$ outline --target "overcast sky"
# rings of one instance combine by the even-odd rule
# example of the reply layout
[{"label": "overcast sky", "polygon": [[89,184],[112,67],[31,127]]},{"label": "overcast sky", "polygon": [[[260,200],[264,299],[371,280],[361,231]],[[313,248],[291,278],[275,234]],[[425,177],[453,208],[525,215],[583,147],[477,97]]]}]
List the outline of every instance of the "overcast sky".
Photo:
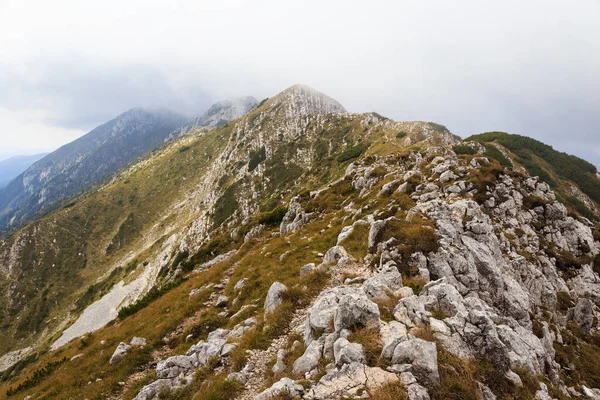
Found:
[{"label": "overcast sky", "polygon": [[0,0],[0,157],[54,149],[134,106],[167,107],[195,117],[216,100],[247,93],[260,99],[271,96],[295,83],[305,83],[335,98],[353,112],[375,111],[397,120],[422,120],[439,122],[461,137],[494,129],[536,137],[558,149],[577,154],[600,165],[600,0],[556,1],[550,0],[456,1],[438,0],[416,1],[341,1],[223,0],[200,1],[154,0],[52,1]]}]

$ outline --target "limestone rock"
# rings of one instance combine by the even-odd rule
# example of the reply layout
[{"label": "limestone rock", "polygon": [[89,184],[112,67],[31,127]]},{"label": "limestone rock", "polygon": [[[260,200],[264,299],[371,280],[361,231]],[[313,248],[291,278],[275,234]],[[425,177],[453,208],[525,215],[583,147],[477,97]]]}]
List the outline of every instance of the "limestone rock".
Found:
[{"label": "limestone rock", "polygon": [[361,289],[348,286],[339,286],[323,291],[308,312],[305,328],[305,342],[309,343],[314,338],[318,338],[324,333],[332,333],[331,328],[333,327],[334,332],[338,333],[345,329],[352,329],[356,327],[363,327],[379,329],[380,325],[380,316],[378,306],[370,300]]},{"label": "limestone rock", "polygon": [[216,307],[221,308],[227,307],[229,300],[229,298],[228,297],[224,295],[220,295],[217,300],[216,303]]},{"label": "limestone rock", "polygon": [[399,378],[393,373],[388,372],[376,367],[369,367],[359,363],[354,363],[350,364],[344,364],[341,368],[332,370],[322,377],[318,383],[311,389],[306,394],[304,398],[308,400],[333,400],[345,398],[356,398],[366,390],[373,390],[378,388],[387,384],[399,382]]},{"label": "limestone rock", "polygon": [[131,346],[138,347],[142,347],[146,346],[147,342],[145,338],[135,337],[133,337],[130,343]]},{"label": "limestone rock", "polygon": [[287,291],[287,287],[279,282],[274,282],[271,286],[268,292],[266,297],[264,306],[265,314],[270,314],[274,312],[283,302],[283,293]]},{"label": "limestone rock", "polygon": [[416,338],[398,344],[395,349],[392,358],[392,363],[397,364],[412,364],[413,368],[413,372],[420,381],[430,384],[436,384],[440,379],[438,370],[437,347],[435,343]]},{"label": "limestone rock", "polygon": [[366,363],[366,359],[362,345],[350,342],[344,338],[339,338],[334,344],[333,348],[334,352],[335,364],[339,367],[345,364],[350,364],[354,362],[362,363]]},{"label": "limestone rock", "polygon": [[281,398],[284,396],[294,399],[293,398],[301,397],[304,392],[303,386],[288,378],[283,378],[274,384],[268,389],[263,392],[256,397],[256,400],[273,400]]},{"label": "limestone rock", "polygon": [[319,366],[319,361],[322,356],[324,344],[322,340],[315,340],[310,343],[302,356],[295,361],[293,367],[293,373],[297,375],[303,375],[311,371]]},{"label": "limestone rock", "polygon": [[131,346],[125,343],[121,342],[117,347],[114,352],[109,362],[109,364],[113,364],[118,362],[123,359],[131,348]]}]

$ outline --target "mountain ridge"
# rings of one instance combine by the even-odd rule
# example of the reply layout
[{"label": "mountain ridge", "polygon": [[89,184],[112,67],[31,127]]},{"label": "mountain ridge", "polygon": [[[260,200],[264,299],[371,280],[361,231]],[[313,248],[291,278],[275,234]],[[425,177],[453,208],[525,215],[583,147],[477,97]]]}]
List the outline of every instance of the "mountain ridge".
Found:
[{"label": "mountain ridge", "polygon": [[38,154],[32,155],[14,156],[0,161],[0,189],[4,187],[25,170],[35,162],[39,160],[49,153],[40,153]]},{"label": "mountain ridge", "polygon": [[246,96],[220,101],[215,103],[206,111],[202,115],[180,129],[170,134],[168,139],[173,139],[202,128],[215,128],[240,117],[248,112],[259,103],[253,96]]},{"label": "mountain ridge", "polygon": [[80,138],[58,149],[35,163],[15,179],[5,188],[0,191],[0,230],[5,228],[31,216],[49,205],[75,194],[88,186],[99,182],[127,164],[131,160],[157,147],[172,129],[184,123],[186,118],[167,111],[148,111],[139,108],[129,110],[116,118],[96,128]]},{"label": "mountain ridge", "polygon": [[[0,300],[7,341],[0,353],[33,343],[46,350],[71,328],[70,334],[59,342],[60,348],[13,366],[1,387],[21,395],[84,397],[101,394],[122,398],[151,399],[167,393],[182,398],[265,399],[291,392],[304,399],[335,399],[364,393],[371,398],[397,392],[397,397],[445,399],[459,393],[474,399],[486,392],[502,398],[567,398],[565,393],[593,393],[600,384],[600,372],[592,364],[600,349],[595,343],[600,287],[600,230],[598,225],[562,203],[550,185],[530,175],[518,156],[500,142],[460,141],[442,125],[425,122],[396,122],[374,113],[351,114],[326,96],[305,87],[292,87],[264,102],[245,115],[218,128],[172,141],[147,159],[114,177],[109,184],[77,198],[72,205],[33,223],[0,242],[0,269],[11,279],[0,284],[10,295]],[[83,322],[101,305],[115,312],[116,322],[87,331]],[[67,360],[44,381],[18,389],[35,370],[63,357]],[[144,347],[137,347],[134,336],[146,338]],[[65,237],[66,230],[91,241]],[[552,176],[549,165],[540,161],[537,165]]]}]

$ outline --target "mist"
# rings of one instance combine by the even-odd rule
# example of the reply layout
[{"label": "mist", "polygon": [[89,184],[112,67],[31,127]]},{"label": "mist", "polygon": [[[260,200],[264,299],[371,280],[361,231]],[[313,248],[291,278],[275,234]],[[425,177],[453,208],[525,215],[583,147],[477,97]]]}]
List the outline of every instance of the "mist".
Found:
[{"label": "mist", "polygon": [[294,83],[305,83],[337,99],[351,112],[375,111],[396,120],[421,120],[439,122],[461,137],[487,131],[498,130],[530,136],[600,165],[600,2],[589,0],[567,3],[560,1],[506,1],[495,4],[477,1],[444,2],[374,1],[308,1],[292,3],[276,1],[140,1],[92,3],[75,1],[0,1],[0,157],[55,149],[132,107],[166,107],[192,117],[201,114],[212,102],[233,96],[252,95],[259,99],[272,96]]}]

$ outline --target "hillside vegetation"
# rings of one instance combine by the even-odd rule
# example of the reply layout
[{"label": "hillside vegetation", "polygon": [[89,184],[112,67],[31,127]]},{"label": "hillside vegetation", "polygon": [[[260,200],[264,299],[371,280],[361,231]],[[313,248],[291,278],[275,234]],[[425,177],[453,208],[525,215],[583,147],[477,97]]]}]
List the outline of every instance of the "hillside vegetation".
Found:
[{"label": "hillside vegetation", "polygon": [[[121,399],[202,399],[237,400],[294,398],[324,400],[348,398],[395,399],[563,399],[600,394],[598,307],[600,300],[600,229],[567,202],[570,184],[578,187],[577,199],[593,218],[593,184],[579,187],[579,178],[597,179],[588,165],[580,178],[575,171],[558,171],[571,158],[528,139],[494,132],[461,141],[440,124],[425,122],[396,122],[376,114],[348,114],[338,102],[306,86],[297,85],[261,103],[245,115],[211,130],[197,130],[158,150],[139,163],[115,175],[109,183],[71,199],[64,207],[22,228],[0,242],[1,330],[0,354],[26,348],[17,361],[0,374],[0,398]],[[535,167],[548,176],[534,175]]]},{"label": "hillside vegetation", "polygon": [[[592,200],[600,206],[600,181],[597,177],[597,168],[592,164],[578,157],[557,151],[550,146],[531,138],[519,135],[509,134],[502,132],[489,132],[469,137],[465,140],[485,143],[495,142],[501,145],[512,153],[519,164],[526,168],[532,176],[538,176],[560,192],[564,182],[573,183]],[[576,198],[566,190],[563,190],[565,201],[589,218],[597,219],[597,215],[591,212]]]}]

